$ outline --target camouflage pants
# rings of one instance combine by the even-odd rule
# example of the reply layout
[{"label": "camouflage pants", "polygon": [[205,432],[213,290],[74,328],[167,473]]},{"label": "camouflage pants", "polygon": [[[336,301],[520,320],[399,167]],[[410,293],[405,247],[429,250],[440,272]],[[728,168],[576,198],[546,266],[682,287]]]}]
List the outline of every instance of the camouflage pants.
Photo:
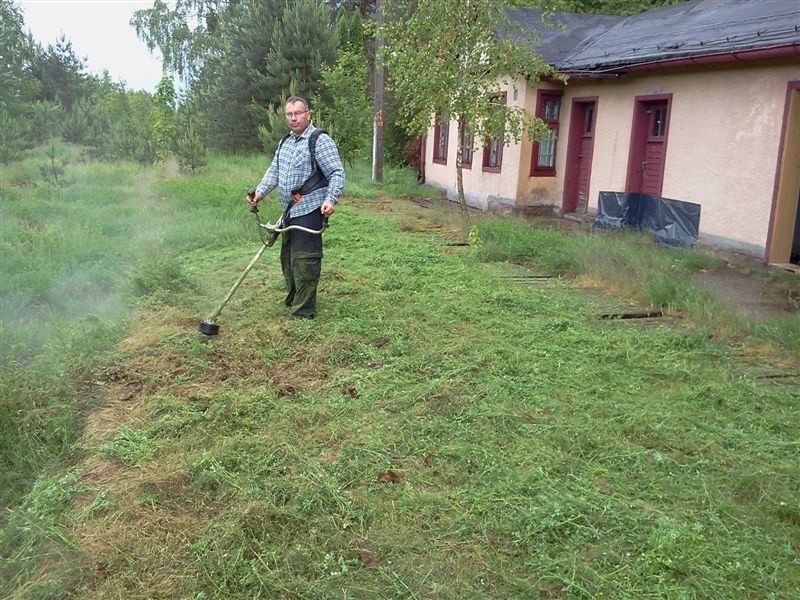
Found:
[{"label": "camouflage pants", "polygon": [[[287,292],[284,304],[290,308],[293,316],[313,318],[316,308],[317,289],[321,271],[321,264],[323,256],[321,235],[295,230],[283,232],[280,257],[282,270],[285,280]],[[314,230],[322,229],[323,217],[318,209],[311,213],[297,217],[290,218],[289,225],[297,225]]]}]

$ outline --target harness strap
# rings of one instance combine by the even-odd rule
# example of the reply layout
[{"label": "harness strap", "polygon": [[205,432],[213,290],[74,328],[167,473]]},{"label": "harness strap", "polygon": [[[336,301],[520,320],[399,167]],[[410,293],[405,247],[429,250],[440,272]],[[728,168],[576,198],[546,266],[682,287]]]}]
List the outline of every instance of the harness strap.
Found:
[{"label": "harness strap", "polygon": [[[323,133],[329,133],[323,129],[315,129],[315,131],[310,135],[308,145],[312,168],[312,173],[300,187],[291,191],[291,196],[294,203],[298,202],[303,196],[322,188],[328,187],[329,181],[322,171],[318,166],[316,159],[316,142],[318,137]],[[284,143],[293,134],[289,133],[281,139],[278,149],[278,169],[279,171],[280,152]]]}]

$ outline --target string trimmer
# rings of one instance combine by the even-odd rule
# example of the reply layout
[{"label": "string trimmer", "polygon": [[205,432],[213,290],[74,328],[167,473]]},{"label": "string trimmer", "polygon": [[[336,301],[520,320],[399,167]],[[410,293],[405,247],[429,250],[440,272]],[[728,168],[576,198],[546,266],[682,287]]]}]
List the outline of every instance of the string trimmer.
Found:
[{"label": "string trimmer", "polygon": [[[252,206],[251,211],[255,216],[262,241],[262,245],[230,290],[222,302],[211,315],[199,323],[199,331],[205,335],[211,336],[219,334],[219,325],[215,322],[224,308],[245,278],[267,248],[272,246],[280,233],[291,230],[299,230],[314,234],[321,234],[327,224],[327,216],[323,222],[323,228],[318,231],[295,225],[288,225],[290,211],[293,205],[301,198],[301,194],[297,193],[292,195],[292,200],[279,218],[275,223],[262,223],[259,216],[257,206]],[[255,194],[255,187],[247,192],[248,197],[252,198]],[[263,230],[267,232],[265,236]]]}]

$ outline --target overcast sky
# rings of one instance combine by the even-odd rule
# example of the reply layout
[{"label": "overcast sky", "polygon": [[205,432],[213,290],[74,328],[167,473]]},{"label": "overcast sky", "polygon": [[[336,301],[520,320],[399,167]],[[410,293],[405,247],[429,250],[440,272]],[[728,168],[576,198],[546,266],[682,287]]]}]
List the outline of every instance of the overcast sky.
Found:
[{"label": "overcast sky", "polygon": [[35,40],[45,47],[54,43],[62,32],[71,43],[77,56],[86,59],[88,72],[99,75],[107,69],[113,81],[125,81],[127,89],[154,92],[161,75],[160,55],[152,56],[144,43],[137,38],[135,31],[129,24],[135,10],[152,7],[153,0],[17,0],[16,4],[22,8],[26,32],[30,30]]}]

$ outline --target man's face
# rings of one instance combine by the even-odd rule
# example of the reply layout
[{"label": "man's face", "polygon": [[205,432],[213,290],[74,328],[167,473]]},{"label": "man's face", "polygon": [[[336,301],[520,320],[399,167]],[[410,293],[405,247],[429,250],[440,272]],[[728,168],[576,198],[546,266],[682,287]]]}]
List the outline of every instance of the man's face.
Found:
[{"label": "man's face", "polygon": [[297,135],[301,134],[307,127],[310,122],[311,118],[310,110],[307,109],[302,102],[293,102],[285,105],[285,114],[288,125],[293,133]]}]

